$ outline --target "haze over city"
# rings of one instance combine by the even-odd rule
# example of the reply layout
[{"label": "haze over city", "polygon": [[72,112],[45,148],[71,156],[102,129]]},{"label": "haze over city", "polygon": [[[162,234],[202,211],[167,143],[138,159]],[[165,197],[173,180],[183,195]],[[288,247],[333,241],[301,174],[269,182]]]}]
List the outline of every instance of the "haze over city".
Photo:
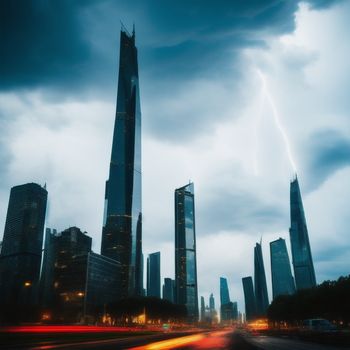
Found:
[{"label": "haze over city", "polygon": [[115,115],[120,19],[130,31],[135,22],[138,51],[142,118],[143,254],[161,250],[162,278],[174,275],[174,189],[193,181],[195,185],[198,282],[199,293],[207,299],[212,291],[219,300],[219,276],[228,277],[231,300],[237,300],[242,312],[244,308],[241,278],[253,273],[253,246],[262,238],[270,301],[271,287],[268,243],[280,237],[285,238],[289,246],[289,183],[297,171],[301,188],[316,273],[317,282],[348,274],[350,247],[348,236],[348,217],[350,141],[348,88],[350,83],[349,55],[350,45],[348,40],[350,4],[344,1],[275,1],[232,3],[223,1],[214,3],[178,2],[170,7],[158,3],[96,1],[68,3],[58,1],[53,8],[45,1],[38,1],[35,8],[24,5],[16,9],[16,17],[3,16],[5,35],[1,45],[10,55],[1,55],[0,104],[2,179],[0,190],[0,225],[4,226],[10,186],[29,182],[46,183],[49,194],[46,226],[60,230],[76,225],[93,237],[93,251],[100,252],[103,213],[104,183],[107,178]]}]

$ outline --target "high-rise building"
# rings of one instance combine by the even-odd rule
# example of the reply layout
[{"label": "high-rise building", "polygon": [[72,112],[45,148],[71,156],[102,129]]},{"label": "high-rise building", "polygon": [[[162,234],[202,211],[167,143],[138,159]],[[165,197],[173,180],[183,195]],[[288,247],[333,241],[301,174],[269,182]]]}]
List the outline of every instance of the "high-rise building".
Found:
[{"label": "high-rise building", "polygon": [[226,304],[230,302],[229,291],[227,281],[227,279],[223,277],[220,277],[220,299],[221,305]]},{"label": "high-rise building", "polygon": [[237,302],[233,302],[233,320],[236,321],[238,320],[238,304]]},{"label": "high-rise building", "polygon": [[54,319],[66,322],[74,322],[81,321],[83,317],[90,317],[90,321],[99,314],[102,314],[107,304],[118,300],[118,296],[117,292],[119,283],[118,278],[119,274],[120,264],[114,260],[104,256],[91,252],[91,245],[92,239],[85,233],[76,227],[71,227],[58,234],[55,230],[46,229],[46,233],[44,257],[41,278],[41,292],[43,304],[47,309],[52,311]]},{"label": "high-rise building", "polygon": [[201,296],[201,305],[200,318],[201,322],[204,322],[205,320],[205,300],[203,296]]},{"label": "high-rise building", "polygon": [[229,291],[228,286],[227,279],[223,277],[220,277],[220,303],[221,301],[220,312],[221,322],[224,323],[231,323],[234,318],[234,303],[230,301]]},{"label": "high-rise building", "polygon": [[290,183],[290,214],[291,220],[290,235],[293,265],[294,269],[295,282],[297,290],[311,288],[316,286],[316,280],[308,233],[304,211],[301,194],[297,177]]},{"label": "high-rise building", "polygon": [[211,293],[209,299],[209,306],[210,310],[215,310],[215,300],[213,294],[214,293]]},{"label": "high-rise building", "polygon": [[7,305],[23,305],[27,306],[36,304],[38,300],[38,287],[42,252],[43,236],[48,192],[46,188],[34,183],[30,183],[22,185],[16,186],[11,189],[6,220],[1,253],[0,258],[0,303]]},{"label": "high-rise building", "polygon": [[264,265],[262,251],[261,243],[256,243],[254,250],[254,278],[255,290],[256,306],[257,316],[264,316],[266,315],[269,304],[267,288],[266,278]]},{"label": "high-rise building", "polygon": [[243,278],[242,279],[243,288],[245,301],[245,308],[246,320],[249,321],[253,320],[256,316],[256,302],[254,290],[252,277],[248,276]]},{"label": "high-rise building", "polygon": [[163,291],[163,299],[167,300],[173,303],[175,302],[175,281],[170,278],[164,278]]},{"label": "high-rise building", "polygon": [[161,290],[160,263],[160,252],[154,252],[156,253],[149,254],[147,261],[147,296],[151,296],[160,298],[161,296]]},{"label": "high-rise building", "polygon": [[271,269],[272,283],[273,299],[280,295],[292,295],[295,291],[294,280],[292,276],[290,263],[286,245],[285,240],[281,238],[270,243]]},{"label": "high-rise building", "polygon": [[40,302],[42,306],[46,307],[50,306],[53,302],[53,298],[54,270],[55,257],[56,255],[54,242],[57,235],[57,229],[46,228],[44,245],[43,260],[40,278]]},{"label": "high-rise building", "polygon": [[194,204],[194,189],[193,182],[175,190],[175,274],[176,296],[176,303],[186,306],[189,322],[198,322],[198,293],[197,278],[196,255],[195,205]]},{"label": "high-rise building", "polygon": [[105,310],[105,306],[116,301],[118,297],[117,289],[119,284],[117,271],[120,270],[121,266],[117,261],[101,255],[91,252],[89,252],[87,256],[85,254],[83,262],[86,266],[86,273],[84,282],[85,290],[83,312],[84,317],[95,317],[102,314]]},{"label": "high-rise building", "polygon": [[120,38],[120,55],[118,89],[116,115],[109,173],[109,177],[106,182],[105,195],[105,206],[101,250],[101,254],[121,263],[120,276],[119,297],[123,298],[133,295],[141,295],[143,290],[142,265],[142,222],[141,199],[141,119],[137,51],[135,44],[135,31],[131,35],[123,27]]},{"label": "high-rise building", "polygon": [[216,309],[215,308],[215,300],[213,295],[211,292],[209,299],[209,309],[210,319],[212,323],[216,323],[218,322]]}]

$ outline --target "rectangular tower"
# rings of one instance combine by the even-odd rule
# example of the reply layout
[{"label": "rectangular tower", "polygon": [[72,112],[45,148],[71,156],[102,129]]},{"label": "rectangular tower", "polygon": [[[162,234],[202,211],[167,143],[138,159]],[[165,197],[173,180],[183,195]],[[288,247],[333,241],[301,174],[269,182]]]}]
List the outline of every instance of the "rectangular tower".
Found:
[{"label": "rectangular tower", "polygon": [[27,306],[36,304],[38,297],[38,286],[42,253],[43,235],[47,202],[47,190],[34,182],[22,185],[16,186],[11,189],[6,220],[2,248],[0,258],[0,303],[6,305],[18,305]]},{"label": "rectangular tower", "polygon": [[223,277],[220,277],[220,299],[221,305],[222,305],[226,304],[230,302],[229,291],[227,281],[227,279]]},{"label": "rectangular tower", "polygon": [[310,245],[309,238],[300,190],[298,180],[296,177],[290,184],[290,214],[291,220],[290,235],[295,281],[296,287],[298,290],[302,289],[311,288],[316,286],[316,280]]},{"label": "rectangular tower", "polygon": [[131,35],[123,27],[120,37],[120,55],[118,89],[116,114],[109,174],[109,178],[106,182],[105,195],[105,206],[101,250],[101,254],[121,263],[119,297],[123,298],[134,295],[142,295],[143,288],[142,281],[142,222],[141,199],[141,119],[137,51],[135,44],[135,31]]},{"label": "rectangular tower", "polygon": [[256,243],[254,250],[254,274],[256,306],[257,315],[260,317],[262,316],[266,316],[269,304],[267,288],[266,277],[265,272],[262,252],[261,243]]},{"label": "rectangular tower", "polygon": [[164,278],[163,291],[163,299],[167,300],[173,303],[175,302],[175,282],[173,279],[169,278]]},{"label": "rectangular tower", "polygon": [[198,308],[197,269],[196,264],[196,241],[195,218],[194,191],[193,182],[175,190],[175,274],[176,296],[176,303],[185,305],[187,309],[188,319],[191,322],[198,322]]},{"label": "rectangular tower", "polygon": [[245,302],[245,306],[246,320],[249,321],[253,320],[256,316],[256,304],[255,295],[254,291],[253,280],[251,276],[250,276],[242,278],[242,281],[243,287]]},{"label": "rectangular tower", "polygon": [[286,245],[285,240],[281,238],[270,243],[271,269],[272,283],[273,299],[280,295],[292,295],[295,291],[294,280],[292,276],[290,263]]},{"label": "rectangular tower", "polygon": [[160,265],[160,252],[154,252],[156,253],[149,254],[147,261],[147,296],[151,296],[159,298],[161,297],[161,293],[160,288],[161,290]]}]

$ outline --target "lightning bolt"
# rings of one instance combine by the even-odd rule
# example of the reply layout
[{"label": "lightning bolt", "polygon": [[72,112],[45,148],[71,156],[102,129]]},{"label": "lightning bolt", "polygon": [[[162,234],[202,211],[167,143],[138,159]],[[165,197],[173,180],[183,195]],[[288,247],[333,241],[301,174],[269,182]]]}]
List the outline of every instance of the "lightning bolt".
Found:
[{"label": "lightning bolt", "polygon": [[[280,120],[280,118],[275,104],[267,85],[266,79],[262,72],[258,68],[257,70],[258,75],[262,83],[262,95],[264,99],[266,99],[271,108],[273,117],[277,128],[281,135],[285,145],[286,151],[289,161],[294,173],[296,173],[296,165],[293,158],[290,145],[289,140]],[[260,110],[255,127],[255,141],[256,139],[255,145],[257,150],[257,131],[260,121],[262,113],[262,107],[263,103],[261,103]],[[257,175],[257,161],[255,157],[254,170]]]}]

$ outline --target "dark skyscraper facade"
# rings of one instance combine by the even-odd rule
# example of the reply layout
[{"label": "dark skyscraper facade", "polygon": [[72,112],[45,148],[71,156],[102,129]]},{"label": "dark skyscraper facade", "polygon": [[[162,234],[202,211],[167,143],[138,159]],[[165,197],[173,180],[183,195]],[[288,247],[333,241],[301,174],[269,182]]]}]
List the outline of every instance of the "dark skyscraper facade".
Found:
[{"label": "dark skyscraper facade", "polygon": [[273,299],[280,295],[292,295],[295,291],[294,280],[292,276],[290,262],[285,241],[284,239],[280,238],[270,243],[271,269],[272,283]]},{"label": "dark skyscraper facade", "polygon": [[256,316],[256,302],[254,290],[253,281],[251,276],[249,276],[242,278],[242,281],[243,287],[245,302],[245,306],[246,320],[249,321],[253,320]]},{"label": "dark skyscraper facade", "polygon": [[47,229],[46,233],[44,259],[41,278],[42,295],[43,305],[52,312],[53,320],[58,320],[66,322],[80,322],[85,317],[90,317],[90,321],[104,312],[106,304],[117,301],[118,297],[117,293],[119,282],[118,280],[120,265],[117,261],[101,255],[91,252],[91,247],[92,239],[85,233],[76,227],[71,227],[59,233],[54,230]]},{"label": "dark skyscraper facade", "polygon": [[4,233],[2,249],[0,257],[0,303],[5,304],[30,305],[37,303],[43,238],[47,200],[47,190],[34,182],[22,185],[16,186],[11,189]]},{"label": "dark skyscraper facade", "polygon": [[221,305],[222,305],[226,304],[230,302],[229,291],[228,287],[227,280],[226,278],[220,277],[220,299]]},{"label": "dark skyscraper facade", "polygon": [[201,304],[200,317],[200,321],[203,322],[205,321],[205,300],[203,296],[201,296]]},{"label": "dark skyscraper facade", "polygon": [[220,300],[221,304],[220,309],[221,322],[224,323],[227,321],[231,322],[234,318],[234,303],[230,301],[229,291],[228,286],[227,279],[222,277],[220,277]]},{"label": "dark skyscraper facade", "polygon": [[53,294],[54,276],[55,258],[56,254],[55,247],[55,240],[57,236],[57,230],[55,229],[46,228],[45,233],[45,238],[42,267],[40,279],[40,301],[43,307],[47,307],[53,303]]},{"label": "dark skyscraper facade", "polygon": [[147,296],[151,296],[160,298],[161,296],[161,287],[160,266],[160,252],[154,252],[156,253],[149,254],[147,261]]},{"label": "dark skyscraper facade", "polygon": [[189,321],[195,322],[198,321],[198,292],[197,277],[196,254],[195,206],[194,203],[194,189],[193,182],[175,190],[175,274],[176,296],[176,303],[186,305]]},{"label": "dark skyscraper facade", "polygon": [[119,294],[120,298],[135,295],[141,295],[143,290],[142,279],[142,222],[141,199],[141,119],[137,51],[135,44],[135,33],[130,34],[122,28],[120,39],[120,55],[118,89],[116,114],[109,174],[109,178],[106,182],[105,195],[105,207],[101,250],[101,254],[120,262],[121,266]]},{"label": "dark skyscraper facade", "polygon": [[261,243],[256,243],[254,250],[254,278],[255,290],[256,306],[257,316],[265,316],[269,305],[266,278],[263,259]]},{"label": "dark skyscraper facade", "polygon": [[211,292],[209,299],[209,307],[211,311],[215,310],[215,300],[213,295]]},{"label": "dark skyscraper facade", "polygon": [[175,302],[175,282],[173,279],[169,278],[164,278],[163,293],[163,299],[167,300],[173,303]]},{"label": "dark skyscraper facade", "polygon": [[309,288],[316,286],[316,281],[308,233],[299,184],[297,177],[290,183],[290,212],[291,220],[290,235],[292,255],[296,288],[299,290]]}]

